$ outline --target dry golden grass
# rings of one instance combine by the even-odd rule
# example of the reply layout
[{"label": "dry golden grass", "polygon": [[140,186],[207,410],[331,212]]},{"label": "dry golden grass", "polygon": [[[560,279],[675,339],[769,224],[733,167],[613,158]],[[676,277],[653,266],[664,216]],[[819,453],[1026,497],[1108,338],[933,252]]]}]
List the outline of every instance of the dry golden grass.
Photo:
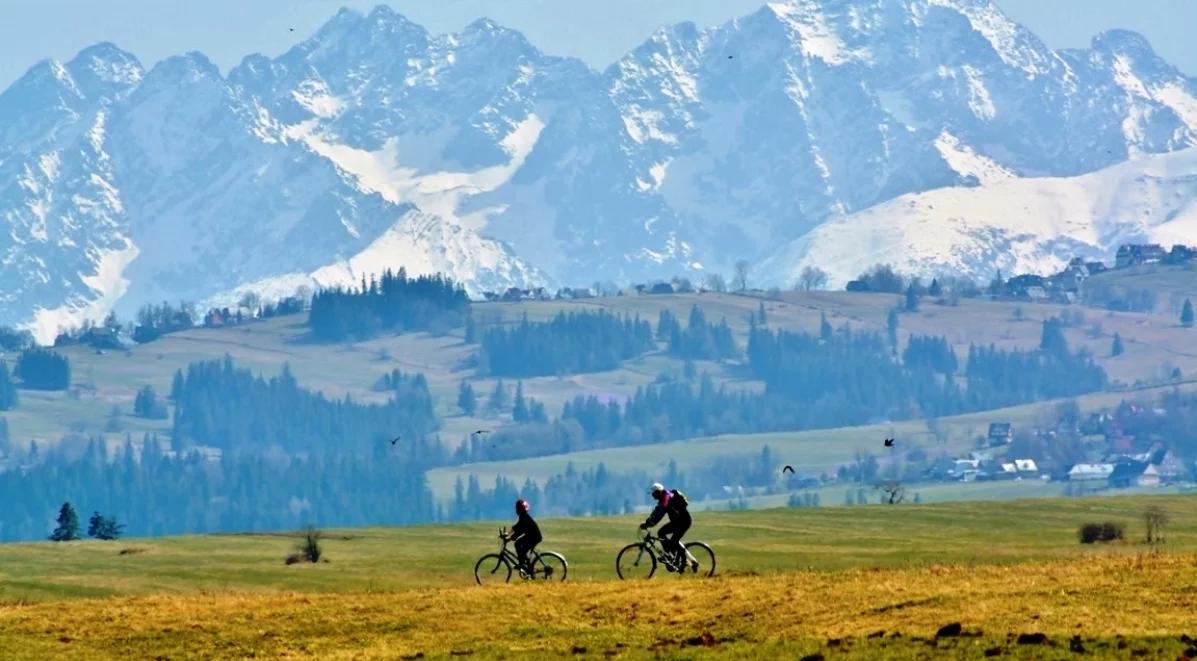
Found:
[{"label": "dry golden grass", "polygon": [[[570,582],[552,585],[512,585],[373,593],[323,594],[216,593],[0,606],[0,657],[9,659],[60,658],[403,658],[472,655],[480,657],[607,655],[634,658],[649,656],[795,658],[815,652],[864,658],[981,657],[987,649],[1019,657],[1048,658],[1069,656],[1072,637],[1090,652],[1113,657],[1176,658],[1189,647],[1179,636],[1197,631],[1197,554],[1143,553],[1002,566],[950,566],[721,576],[704,582],[667,576],[644,582]],[[937,629],[952,622],[961,622],[966,636],[934,640]],[[1046,633],[1048,645],[1019,645],[1018,634]]]}]

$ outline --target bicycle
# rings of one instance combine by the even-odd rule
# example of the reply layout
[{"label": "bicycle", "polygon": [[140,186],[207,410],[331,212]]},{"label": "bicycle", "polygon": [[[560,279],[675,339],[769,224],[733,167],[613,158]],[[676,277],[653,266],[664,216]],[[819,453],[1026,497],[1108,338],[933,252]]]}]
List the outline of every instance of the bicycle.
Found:
[{"label": "bicycle", "polygon": [[682,545],[694,560],[692,564],[684,553],[679,557],[677,552],[670,553],[663,548],[661,539],[653,535],[651,531],[646,531],[643,540],[626,546],[617,554],[616,563],[617,574],[621,579],[642,578],[652,578],[659,562],[664,565],[667,571],[676,572],[681,576],[709,577],[714,575],[716,564],[715,553],[708,545],[699,541],[687,542]]},{"label": "bicycle", "polygon": [[499,530],[500,545],[498,553],[485,554],[477,562],[474,569],[475,581],[480,585],[484,585],[484,578],[488,581],[509,582],[515,569],[523,580],[565,581],[567,575],[568,567],[566,560],[561,554],[550,551],[532,551],[527,567],[521,566],[515,553],[507,549],[509,538],[505,527]]}]

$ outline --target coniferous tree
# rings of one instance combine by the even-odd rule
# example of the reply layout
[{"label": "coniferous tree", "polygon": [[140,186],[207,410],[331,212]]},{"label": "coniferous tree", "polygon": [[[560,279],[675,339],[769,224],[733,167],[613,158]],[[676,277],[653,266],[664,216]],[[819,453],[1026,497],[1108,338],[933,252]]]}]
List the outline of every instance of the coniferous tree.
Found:
[{"label": "coniferous tree", "polygon": [[530,417],[528,408],[523,393],[522,381],[518,380],[513,402],[513,420],[517,423],[527,422]]},{"label": "coniferous tree", "polygon": [[933,278],[932,282],[928,289],[927,294],[933,297],[938,297],[942,295],[942,287],[937,278]]},{"label": "coniferous tree", "polygon": [[102,540],[115,540],[119,538],[125,526],[116,522],[115,517],[107,517],[101,516],[97,510],[89,519],[87,534],[90,537]]},{"label": "coniferous tree", "polygon": [[887,329],[887,336],[891,347],[892,347],[896,350],[898,339],[897,333],[899,325],[898,315],[896,310],[890,309],[887,315],[886,327]]},{"label": "coniferous tree", "polygon": [[477,407],[477,401],[475,393],[471,385],[463,379],[460,384],[458,393],[457,404],[462,411],[464,415],[471,416],[475,414]]},{"label": "coniferous tree", "polygon": [[505,387],[501,378],[496,383],[488,401],[488,408],[493,412],[498,413],[505,409],[507,405],[507,396]]},{"label": "coniferous tree", "polygon": [[157,399],[156,393],[151,385],[145,385],[136,393],[133,410],[135,416],[150,419],[165,419],[167,415],[166,407],[160,403]]},{"label": "coniferous tree", "polygon": [[464,341],[468,344],[474,344],[476,341],[476,329],[474,319],[472,313],[467,313],[465,323]]},{"label": "coniferous tree", "polygon": [[22,352],[19,357],[13,373],[22,381],[23,387],[38,390],[67,390],[70,385],[70,372],[69,359],[54,351],[40,348],[33,348]]},{"label": "coniferous tree", "polygon": [[1111,356],[1114,357],[1120,356],[1124,353],[1124,349],[1120,334],[1116,333],[1113,340],[1111,351]]},{"label": "coniferous tree", "polygon": [[58,516],[56,520],[57,526],[48,538],[53,541],[57,542],[78,540],[80,538],[79,531],[79,521],[76,512],[69,502],[64,502],[61,507]]},{"label": "coniferous tree", "polygon": [[1194,326],[1194,320],[1195,320],[1193,307],[1190,299],[1186,298],[1184,302],[1180,318],[1180,322],[1183,327],[1190,328]]},{"label": "coniferous tree", "polygon": [[19,398],[17,389],[10,376],[6,361],[0,361],[0,410],[10,410],[14,409],[18,406]]},{"label": "coniferous tree", "polygon": [[917,292],[913,283],[908,286],[905,295],[904,306],[904,310],[909,313],[917,312],[919,307],[919,297]]},{"label": "coniferous tree", "polygon": [[758,305],[758,309],[756,317],[757,319],[757,323],[761,325],[767,325],[767,316],[765,307],[762,300]]},{"label": "coniferous tree", "polygon": [[828,341],[832,339],[833,331],[831,324],[828,321],[825,312],[821,312],[820,323],[820,338],[824,341]]},{"label": "coniferous tree", "polygon": [[1043,321],[1042,330],[1040,346],[1040,350],[1048,355],[1057,356],[1063,356],[1068,354],[1068,347],[1066,339],[1063,333],[1063,322],[1058,318],[1054,317]]}]

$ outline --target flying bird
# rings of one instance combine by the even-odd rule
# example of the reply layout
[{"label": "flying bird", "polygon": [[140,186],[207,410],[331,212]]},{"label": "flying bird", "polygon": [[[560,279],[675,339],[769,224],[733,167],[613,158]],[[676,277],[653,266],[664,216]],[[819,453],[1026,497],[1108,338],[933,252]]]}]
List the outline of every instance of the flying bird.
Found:
[{"label": "flying bird", "polygon": [[290,33],[291,32],[294,32],[294,28],[289,28]]},{"label": "flying bird", "polygon": [[401,441],[401,435],[397,436],[390,441],[391,445],[395,446],[400,439]]},{"label": "flying bird", "polygon": [[788,465],[786,465],[782,470],[783,474],[788,471],[792,474],[795,473],[795,472],[792,466]]},{"label": "flying bird", "polygon": [[884,440],[884,446],[888,448],[892,448],[894,445],[894,439],[892,438],[888,438]]}]

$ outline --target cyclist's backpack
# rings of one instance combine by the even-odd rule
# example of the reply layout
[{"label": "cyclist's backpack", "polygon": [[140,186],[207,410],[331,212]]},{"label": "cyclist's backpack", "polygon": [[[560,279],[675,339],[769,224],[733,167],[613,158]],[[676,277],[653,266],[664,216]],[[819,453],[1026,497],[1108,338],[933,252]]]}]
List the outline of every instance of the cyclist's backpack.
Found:
[{"label": "cyclist's backpack", "polygon": [[676,507],[676,509],[685,510],[688,508],[688,501],[685,495],[681,490],[673,489],[671,492],[670,504]]}]

